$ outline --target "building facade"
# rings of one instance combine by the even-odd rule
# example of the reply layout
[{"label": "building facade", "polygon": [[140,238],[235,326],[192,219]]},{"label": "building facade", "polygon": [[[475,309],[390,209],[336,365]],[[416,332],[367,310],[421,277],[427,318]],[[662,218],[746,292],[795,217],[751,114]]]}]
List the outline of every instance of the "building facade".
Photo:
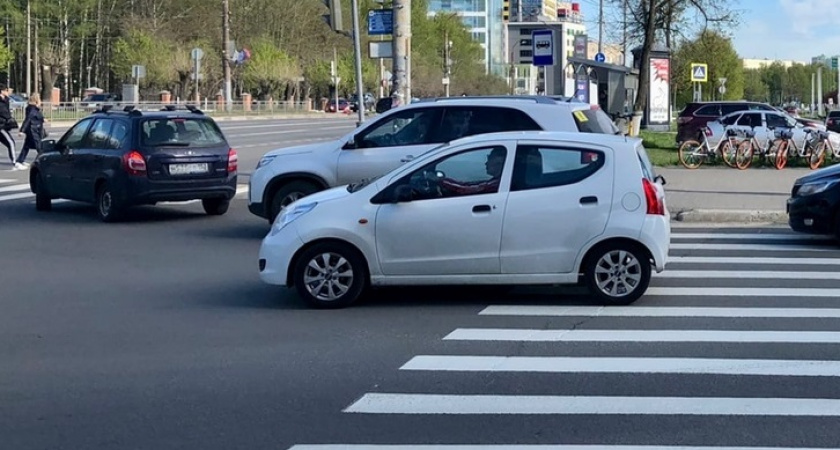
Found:
[{"label": "building facade", "polygon": [[742,59],[743,68],[749,70],[759,69],[765,67],[769,66],[775,63],[780,63],[783,67],[788,68],[796,64],[805,65],[809,64],[803,61],[783,60],[757,59]]},{"label": "building facade", "polygon": [[484,51],[483,63],[486,72],[500,74],[499,70],[504,65],[503,50],[502,0],[430,0],[428,6],[428,15],[433,16],[440,13],[455,14],[459,16],[474,40],[479,43]]},{"label": "building facade", "polygon": [[812,58],[811,63],[814,64],[821,64],[832,69],[838,69],[840,66],[840,56],[837,55],[833,56],[820,55]]}]

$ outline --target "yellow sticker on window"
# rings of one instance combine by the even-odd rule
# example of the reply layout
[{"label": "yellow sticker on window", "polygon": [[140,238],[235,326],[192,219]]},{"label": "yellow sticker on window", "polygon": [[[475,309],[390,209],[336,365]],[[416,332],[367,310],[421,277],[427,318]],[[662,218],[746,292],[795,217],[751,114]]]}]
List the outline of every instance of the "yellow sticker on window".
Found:
[{"label": "yellow sticker on window", "polygon": [[578,119],[579,122],[586,122],[589,120],[581,110],[577,110],[573,112],[574,116]]}]

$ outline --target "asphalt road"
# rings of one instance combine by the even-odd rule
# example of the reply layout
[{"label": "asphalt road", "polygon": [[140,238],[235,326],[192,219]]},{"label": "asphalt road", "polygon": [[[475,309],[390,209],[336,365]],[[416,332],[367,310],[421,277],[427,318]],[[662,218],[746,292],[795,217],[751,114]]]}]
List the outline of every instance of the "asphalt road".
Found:
[{"label": "asphalt road", "polygon": [[[405,450],[416,444],[591,444],[607,450],[617,445],[742,446],[840,448],[840,310],[838,306],[840,251],[834,242],[794,236],[784,229],[675,229],[670,269],[654,279],[650,293],[630,308],[594,309],[575,289],[520,289],[504,295],[491,289],[388,289],[349,309],[334,311],[307,310],[292,292],[260,283],[255,258],[268,223],[249,214],[242,194],[224,217],[207,217],[196,203],[134,209],[125,223],[99,224],[91,207],[68,202],[56,204],[51,213],[37,213],[30,197],[0,203],[0,449],[269,449],[314,449],[303,444],[391,444]],[[224,124],[231,140],[252,168],[262,151],[286,141],[326,137],[328,122],[252,129],[266,134],[238,138],[240,127],[267,123]]]}]

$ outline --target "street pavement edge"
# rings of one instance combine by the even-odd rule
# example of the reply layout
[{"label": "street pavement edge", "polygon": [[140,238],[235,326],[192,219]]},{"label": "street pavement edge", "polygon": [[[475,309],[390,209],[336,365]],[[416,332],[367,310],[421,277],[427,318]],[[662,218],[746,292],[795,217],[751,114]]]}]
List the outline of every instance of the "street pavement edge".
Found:
[{"label": "street pavement edge", "polygon": [[738,210],[716,209],[691,209],[672,213],[672,220],[680,222],[703,223],[743,223],[788,224],[788,219],[787,215],[784,211],[762,210]]}]

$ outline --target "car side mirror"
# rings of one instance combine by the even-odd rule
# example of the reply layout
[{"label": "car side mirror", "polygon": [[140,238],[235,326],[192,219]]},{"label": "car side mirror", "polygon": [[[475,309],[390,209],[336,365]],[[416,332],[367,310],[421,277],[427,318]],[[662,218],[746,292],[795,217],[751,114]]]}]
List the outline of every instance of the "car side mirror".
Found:
[{"label": "car side mirror", "polygon": [[666,179],[661,175],[657,175],[654,181],[661,184],[663,186],[667,184]]},{"label": "car side mirror", "polygon": [[40,151],[42,153],[47,153],[54,152],[58,151],[58,147],[55,140],[45,140],[41,142],[41,146]]},{"label": "car side mirror", "polygon": [[355,139],[355,135],[343,145],[342,149],[354,149],[358,148],[358,146]]}]

